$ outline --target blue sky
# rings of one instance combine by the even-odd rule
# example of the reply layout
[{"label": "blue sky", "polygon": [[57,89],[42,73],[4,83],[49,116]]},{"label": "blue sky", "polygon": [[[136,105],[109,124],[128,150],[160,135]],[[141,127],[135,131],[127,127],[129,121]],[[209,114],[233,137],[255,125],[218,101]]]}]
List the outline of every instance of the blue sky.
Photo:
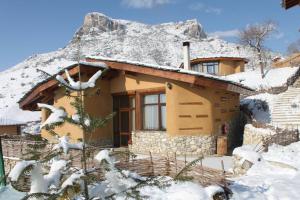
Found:
[{"label": "blue sky", "polygon": [[0,5],[0,71],[12,66],[20,62],[33,54],[49,52],[65,46],[72,37],[74,33],[80,26],[86,13],[91,12],[101,12],[113,18],[118,18],[132,20],[150,24],[155,24],[173,21],[182,21],[196,18],[203,26],[207,33],[218,35],[229,41],[236,41],[235,37],[237,30],[243,28],[248,24],[260,22],[271,19],[278,22],[279,26],[278,32],[267,41],[267,45],[270,49],[284,53],[288,44],[300,38],[299,30],[300,26],[299,16],[300,12],[300,7],[296,7],[286,11],[280,6],[281,0],[253,0],[249,1],[241,0],[1,0]]}]

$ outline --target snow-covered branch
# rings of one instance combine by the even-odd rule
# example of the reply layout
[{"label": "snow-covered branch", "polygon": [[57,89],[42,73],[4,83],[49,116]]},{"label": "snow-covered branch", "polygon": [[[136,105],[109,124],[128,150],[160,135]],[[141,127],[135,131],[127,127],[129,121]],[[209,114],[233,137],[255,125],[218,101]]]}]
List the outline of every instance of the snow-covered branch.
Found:
[{"label": "snow-covered branch", "polygon": [[63,150],[66,155],[70,149],[74,149],[81,150],[83,149],[83,143],[81,142],[73,144],[69,142],[69,137],[67,136],[63,136],[59,138],[59,144],[58,142],[55,146],[54,144],[53,150],[60,149],[62,149]]},{"label": "snow-covered branch", "polygon": [[48,118],[46,120],[41,126],[41,128],[45,127],[46,125],[50,125],[58,123],[60,123],[64,122],[64,121],[67,116],[67,114],[64,109],[58,108],[55,107],[50,105],[39,103],[37,104],[39,108],[45,108],[51,111],[52,112]]},{"label": "snow-covered branch", "polygon": [[98,78],[101,76],[102,72],[101,70],[97,71],[87,82],[74,81],[72,77],[70,75],[68,71],[69,70],[65,70],[65,72],[68,82],[60,75],[57,75],[56,77],[57,81],[58,81],[63,85],[68,88],[75,91],[79,91],[84,90],[88,88],[92,88],[95,87],[95,84]]}]

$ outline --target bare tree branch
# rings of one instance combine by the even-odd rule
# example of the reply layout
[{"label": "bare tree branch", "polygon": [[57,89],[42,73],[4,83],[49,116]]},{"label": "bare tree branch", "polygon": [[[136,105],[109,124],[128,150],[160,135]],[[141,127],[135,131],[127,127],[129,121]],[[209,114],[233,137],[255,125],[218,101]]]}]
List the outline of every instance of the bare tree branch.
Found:
[{"label": "bare tree branch", "polygon": [[276,33],[277,25],[274,21],[269,20],[260,24],[257,24],[249,25],[244,29],[239,32],[239,40],[241,44],[248,46],[254,49],[257,53],[258,58],[259,60],[261,72],[262,77],[264,77],[264,69],[266,64],[265,64],[263,56],[266,49],[264,45],[267,38],[269,38],[275,31]]}]

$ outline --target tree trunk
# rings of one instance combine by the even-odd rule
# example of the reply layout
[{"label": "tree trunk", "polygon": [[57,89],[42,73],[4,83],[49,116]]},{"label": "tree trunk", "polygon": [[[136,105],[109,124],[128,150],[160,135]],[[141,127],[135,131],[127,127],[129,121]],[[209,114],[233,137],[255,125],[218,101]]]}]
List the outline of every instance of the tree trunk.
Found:
[{"label": "tree trunk", "polygon": [[259,62],[260,68],[261,76],[263,79],[265,75],[264,74],[264,65],[262,60],[261,49],[257,49],[258,53]]}]

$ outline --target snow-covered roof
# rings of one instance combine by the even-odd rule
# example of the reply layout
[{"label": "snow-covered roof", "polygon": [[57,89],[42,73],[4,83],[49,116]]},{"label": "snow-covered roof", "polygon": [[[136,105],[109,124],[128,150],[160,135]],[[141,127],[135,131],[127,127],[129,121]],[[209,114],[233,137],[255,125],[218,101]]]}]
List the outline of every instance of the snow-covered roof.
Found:
[{"label": "snow-covered roof", "polygon": [[23,125],[26,123],[18,121],[11,119],[4,118],[0,118],[0,126],[4,126],[17,125]]},{"label": "snow-covered roof", "polygon": [[[95,56],[91,56],[87,58],[87,61],[82,61],[78,63],[84,66],[95,67],[103,69],[112,68],[113,70],[117,66],[107,66],[105,63],[113,62],[123,64],[129,64],[135,68],[136,72],[144,73],[143,67],[145,67],[165,71],[169,71],[184,74],[192,75],[198,78],[203,78],[210,79],[215,81],[219,81],[229,85],[217,86],[215,83],[215,87],[219,87],[223,89],[240,93],[250,93],[253,89],[231,80],[226,79],[226,78],[208,74],[194,71],[190,70],[187,70],[176,67],[164,66],[139,62],[132,61],[126,60],[114,59],[105,57]],[[52,79],[55,79],[55,75],[50,77],[39,83],[35,86],[21,98],[18,102],[23,109],[25,104],[26,106],[31,100],[33,98],[28,96],[41,85],[48,82]],[[69,69],[76,66],[78,64],[72,64],[66,67],[56,74],[61,74],[65,69]],[[212,84],[207,82],[205,86],[209,86]],[[191,79],[185,80],[190,83]],[[186,81],[182,80],[188,77],[179,80],[184,82]],[[174,76],[173,79],[176,79],[177,76]],[[137,69],[141,66],[141,70]],[[171,78],[173,77],[164,77],[167,78]],[[193,83],[196,81],[194,79]],[[40,92],[39,90],[35,92]],[[26,100],[27,96],[29,98]],[[176,74],[172,74],[172,76],[174,75]]]},{"label": "snow-covered roof", "polygon": [[[100,56],[88,56],[87,58],[98,60],[118,62],[123,63],[136,65],[146,67],[158,69],[162,70],[178,72],[180,73],[193,75],[201,77],[203,77],[215,80],[223,81],[237,86],[242,87],[249,90],[254,90],[254,89],[248,86],[242,84],[238,81],[227,79],[226,77],[222,77],[206,73],[183,69],[182,68],[169,66],[159,65],[146,63],[135,61],[121,59],[117,59]],[[94,63],[92,62],[85,62],[88,63]]]}]

